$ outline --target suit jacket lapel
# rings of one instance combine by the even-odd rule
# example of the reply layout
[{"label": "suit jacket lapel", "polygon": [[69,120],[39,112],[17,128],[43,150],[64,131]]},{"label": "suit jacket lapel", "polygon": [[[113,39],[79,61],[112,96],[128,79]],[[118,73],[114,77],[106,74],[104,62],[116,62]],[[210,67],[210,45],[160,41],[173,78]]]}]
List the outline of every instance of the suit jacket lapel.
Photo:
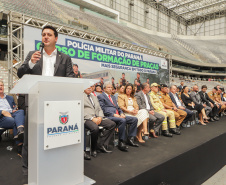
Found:
[{"label": "suit jacket lapel", "polygon": [[60,55],[59,51],[57,51],[56,62],[54,68],[55,66],[54,75],[54,77],[58,69],[61,59],[61,53]]}]

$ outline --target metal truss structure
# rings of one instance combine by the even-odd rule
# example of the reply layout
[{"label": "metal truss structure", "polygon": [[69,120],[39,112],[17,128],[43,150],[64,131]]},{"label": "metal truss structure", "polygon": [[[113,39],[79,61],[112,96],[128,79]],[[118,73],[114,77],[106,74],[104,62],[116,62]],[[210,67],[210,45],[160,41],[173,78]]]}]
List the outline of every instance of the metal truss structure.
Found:
[{"label": "metal truss structure", "polygon": [[224,0],[156,0],[156,3],[158,3],[166,7],[170,10],[174,12],[179,16],[183,17],[186,21],[188,25],[195,24],[201,21],[208,19],[213,19],[224,16],[226,15],[226,1]]},{"label": "metal truss structure", "polygon": [[[157,50],[152,50],[148,48],[142,47],[128,43],[117,40],[109,39],[109,38],[83,31],[74,29],[75,28],[68,27],[36,18],[22,14],[13,12],[8,12],[8,64],[9,76],[8,80],[9,88],[9,92],[13,86],[13,76],[16,76],[17,68],[22,64],[24,60],[23,51],[23,26],[25,25],[33,27],[42,29],[46,25],[51,25],[57,29],[58,33],[74,37],[79,38],[112,46],[133,51],[163,58],[170,55],[166,53],[161,52]],[[12,60],[17,60],[17,63],[13,65]]]}]

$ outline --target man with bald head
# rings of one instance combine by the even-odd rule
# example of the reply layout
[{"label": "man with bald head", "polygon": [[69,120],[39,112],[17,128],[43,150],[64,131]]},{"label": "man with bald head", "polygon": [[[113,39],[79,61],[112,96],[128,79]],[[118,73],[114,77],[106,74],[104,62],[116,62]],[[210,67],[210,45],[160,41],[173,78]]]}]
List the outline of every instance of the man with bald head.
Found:
[{"label": "man with bald head", "polygon": [[199,104],[204,105],[202,106],[206,109],[205,110],[207,117],[212,110],[212,108],[205,103],[206,102],[203,102],[199,93],[199,89],[197,85],[194,85],[193,88],[193,90],[190,94],[192,100],[195,104]]}]

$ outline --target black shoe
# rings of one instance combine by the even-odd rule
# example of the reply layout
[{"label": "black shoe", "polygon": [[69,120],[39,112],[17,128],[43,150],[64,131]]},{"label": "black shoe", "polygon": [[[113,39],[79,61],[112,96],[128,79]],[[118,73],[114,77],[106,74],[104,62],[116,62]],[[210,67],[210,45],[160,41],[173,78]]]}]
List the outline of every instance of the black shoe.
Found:
[{"label": "black shoe", "polygon": [[19,127],[17,130],[17,135],[14,136],[14,139],[17,140],[22,141],[24,137],[24,127]]},{"label": "black shoe", "polygon": [[122,151],[127,151],[128,147],[126,146],[124,142],[120,141],[119,141],[118,145],[118,149]]},{"label": "black shoe", "polygon": [[92,155],[95,159],[97,156],[97,152],[98,151],[94,150],[91,152],[91,157]]},{"label": "black shoe", "polygon": [[169,133],[168,130],[163,130],[162,133],[163,136],[169,137],[173,137],[173,134]]},{"label": "black shoe", "polygon": [[106,153],[110,153],[113,152],[108,150],[103,146],[99,146],[98,148],[101,152]]},{"label": "black shoe", "polygon": [[181,135],[181,133],[178,129],[174,128],[170,128],[172,129],[169,129],[170,133],[177,135]]},{"label": "black shoe", "polygon": [[18,156],[22,158],[22,148],[23,144],[19,144],[21,145],[17,145],[17,150]]},{"label": "black shoe", "polygon": [[215,120],[215,119],[211,117],[209,121],[212,122],[216,121]]},{"label": "black shoe", "polygon": [[134,137],[128,137],[127,142],[128,145],[135,147],[139,147],[139,145],[134,143]]},{"label": "black shoe", "polygon": [[84,150],[84,159],[87,160],[91,160],[90,154],[89,156]]},{"label": "black shoe", "polygon": [[216,115],[213,119],[217,121],[219,121],[219,119]]},{"label": "black shoe", "polygon": [[176,124],[176,128],[179,130],[181,130],[181,126],[177,126]]}]

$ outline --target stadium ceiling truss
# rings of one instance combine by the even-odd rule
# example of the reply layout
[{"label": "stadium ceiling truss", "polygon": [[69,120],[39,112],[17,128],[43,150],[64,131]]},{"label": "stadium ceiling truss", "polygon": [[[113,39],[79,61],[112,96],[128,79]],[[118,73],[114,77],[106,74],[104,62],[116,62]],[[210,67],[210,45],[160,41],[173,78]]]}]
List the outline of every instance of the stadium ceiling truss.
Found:
[{"label": "stadium ceiling truss", "polygon": [[[36,18],[22,14],[13,12],[7,12],[8,20],[8,64],[9,76],[8,80],[9,92],[13,87],[13,83],[17,82],[13,80],[13,76],[17,76],[16,74],[17,70],[24,60],[23,51],[23,25],[31,26],[37,28],[42,28],[46,25],[51,25],[57,29],[58,33],[87,40],[104,44],[116,47],[133,51],[159,57],[164,58],[170,63],[172,64],[172,56],[166,53],[161,52],[157,50],[152,50],[148,48],[142,47],[132,44],[120,41],[121,40],[115,40],[89,33],[84,31],[78,30],[68,27]],[[12,61],[17,60],[17,63],[13,64]],[[172,71],[169,73],[172,74]],[[172,68],[169,69],[172,70]],[[173,65],[168,65],[171,66]]]},{"label": "stadium ceiling truss", "polygon": [[170,10],[174,12],[179,16],[183,17],[186,21],[188,25],[195,24],[204,20],[209,19],[214,19],[220,17],[222,17],[226,15],[226,1],[224,0],[155,0],[156,3],[162,5],[166,7]]}]

